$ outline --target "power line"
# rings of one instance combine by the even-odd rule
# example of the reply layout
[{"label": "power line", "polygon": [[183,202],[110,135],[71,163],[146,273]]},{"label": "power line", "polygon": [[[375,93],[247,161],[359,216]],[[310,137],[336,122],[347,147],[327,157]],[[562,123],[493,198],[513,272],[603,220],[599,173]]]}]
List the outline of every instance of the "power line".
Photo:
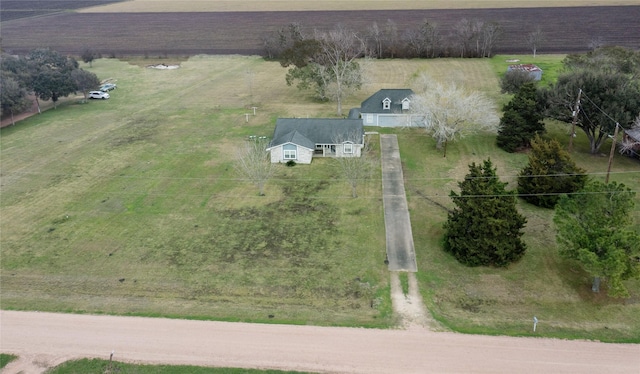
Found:
[{"label": "power line", "polygon": [[[126,179],[153,180],[179,180],[186,181],[190,180],[197,181],[233,181],[248,182],[252,180],[244,178],[219,177],[215,176],[203,177],[184,177],[156,176],[114,175],[116,176],[102,175],[96,176],[73,173],[54,173],[27,171],[17,171],[15,172],[3,172],[2,178],[9,178],[15,175],[29,175],[59,177],[91,177],[95,178]],[[593,176],[606,175],[606,172],[589,172],[587,173],[570,173],[548,174],[520,175],[497,175],[494,177],[487,177],[483,176],[471,177],[464,176],[460,178],[448,177],[402,178],[406,181],[430,181],[455,180],[459,181],[471,179],[491,179],[500,178],[511,179],[518,178],[555,177],[586,176]],[[276,177],[268,179],[271,181],[324,181],[328,178],[299,178],[293,179]],[[640,170],[636,171],[622,171],[612,172],[609,174],[640,174]],[[378,181],[383,180],[380,178],[368,178],[363,180]],[[343,180],[337,178],[334,180]]]},{"label": "power line", "polygon": [[[511,193],[501,194],[475,195],[459,195],[453,196],[454,199],[459,198],[490,198],[513,197],[548,196],[557,196],[566,195],[570,196],[585,195],[611,194],[627,192],[628,191],[614,191],[584,192],[579,191],[568,193],[546,193],[524,194]],[[349,194],[338,196],[334,195],[330,196],[304,196],[304,199],[313,200],[378,200],[383,196],[377,194],[374,196],[363,196],[360,192],[358,198],[354,198]],[[245,199],[252,198],[264,200],[266,196],[250,195],[209,194],[180,194],[180,196],[191,197],[208,197],[212,199]],[[146,192],[144,193],[114,191],[106,193],[110,195],[138,196],[142,194],[149,197],[175,197],[175,194],[151,193]],[[444,198],[451,199],[452,197],[448,194],[435,195],[419,194],[417,198],[427,198],[431,199],[440,198]],[[629,190],[633,193],[640,192],[635,190]]]}]

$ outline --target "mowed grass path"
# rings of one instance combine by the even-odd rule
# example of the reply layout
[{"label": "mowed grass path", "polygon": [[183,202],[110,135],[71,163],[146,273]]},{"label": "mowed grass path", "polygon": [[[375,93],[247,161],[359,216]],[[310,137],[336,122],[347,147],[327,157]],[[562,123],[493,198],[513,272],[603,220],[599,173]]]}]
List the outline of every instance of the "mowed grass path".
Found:
[{"label": "mowed grass path", "polygon": [[[236,178],[232,165],[235,151],[248,135],[270,135],[276,117],[335,116],[334,104],[314,102],[310,96],[284,84],[285,68],[257,58],[195,56],[174,71],[140,68],[149,61],[96,60],[92,70],[102,78],[117,78],[118,88],[109,100],[79,105],[74,101],[2,131],[2,238],[2,308],[96,312],[293,323],[382,326],[395,323],[390,313],[388,274],[384,265],[385,242],[379,179],[371,180],[353,200],[345,183],[337,178],[330,160],[316,159],[311,166],[282,167],[262,198],[251,184]],[[539,319],[538,335],[637,342],[640,335],[640,281],[628,282],[633,297],[619,301],[589,292],[589,276],[573,263],[558,258],[551,213],[525,204],[518,205],[528,219],[525,237],[529,249],[522,261],[505,269],[463,267],[441,250],[442,225],[452,205],[448,195],[468,171],[468,164],[491,157],[500,175],[514,189],[517,173],[528,160],[525,154],[508,154],[496,148],[494,134],[478,134],[449,144],[446,159],[435,148],[435,141],[420,130],[371,129],[398,134],[405,175],[418,262],[420,287],[428,307],[439,321],[457,331],[521,335],[530,334],[533,315]],[[509,100],[498,92],[499,60],[382,60],[367,64],[370,79],[360,92],[345,103],[344,109],[356,106],[379,88],[416,87],[415,79],[423,73],[480,90],[501,103]],[[574,158],[596,178],[604,179],[607,157],[589,155],[586,140],[579,133]],[[615,155],[612,179],[633,187],[638,185],[639,162]],[[566,143],[567,126],[549,124],[550,135]],[[640,222],[640,207],[635,207],[634,220]],[[558,57],[548,59],[549,67],[557,66]],[[257,115],[244,119],[257,106]]]}]

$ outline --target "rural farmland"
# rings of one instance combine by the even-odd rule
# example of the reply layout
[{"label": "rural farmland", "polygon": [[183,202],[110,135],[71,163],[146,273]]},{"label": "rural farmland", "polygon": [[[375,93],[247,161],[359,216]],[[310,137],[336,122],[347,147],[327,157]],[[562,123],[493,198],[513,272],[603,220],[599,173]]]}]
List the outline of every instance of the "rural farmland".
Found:
[{"label": "rural farmland", "polygon": [[437,24],[443,35],[451,34],[456,23],[463,19],[498,22],[505,30],[495,47],[495,53],[530,53],[525,34],[541,28],[546,38],[539,48],[539,53],[569,53],[587,51],[592,41],[597,40],[601,43],[636,48],[640,39],[640,29],[636,26],[640,15],[640,5],[632,6],[598,6],[535,8],[381,10],[345,11],[298,11],[186,12],[117,12],[91,13],[60,12],[41,16],[2,21],[3,49],[10,53],[25,53],[34,48],[48,47],[64,53],[79,54],[83,48],[90,47],[105,57],[142,56],[188,56],[196,54],[229,54],[256,55],[263,54],[263,38],[292,22],[297,22],[310,32],[314,29],[327,30],[341,23],[363,33],[375,22],[383,26],[389,19],[397,24],[399,32],[418,27],[425,20]]},{"label": "rural farmland", "polygon": [[[500,91],[500,79],[512,61],[538,65],[545,71],[540,86],[554,82],[562,71],[566,54],[587,51],[593,42],[640,48],[640,2],[615,0],[596,7],[587,0],[568,1],[566,6],[512,8],[503,0],[470,1],[474,9],[460,9],[460,0],[448,10],[443,0],[425,1],[433,7],[388,9],[388,5],[401,1],[306,2],[299,9],[288,9],[296,1],[133,1],[7,1],[2,4],[2,51],[18,55],[43,46],[76,57],[87,47],[101,55],[79,67],[117,85],[109,100],[83,101],[80,94],[62,98],[57,107],[0,130],[0,255],[0,297],[3,310],[178,319],[259,323],[263,325],[314,325],[313,329],[389,332],[409,326],[404,332],[453,333],[555,338],[541,343],[541,350],[552,351],[546,343],[568,339],[640,344],[640,278],[625,281],[630,297],[616,298],[590,291],[591,275],[575,262],[559,256],[552,211],[517,200],[517,210],[528,219],[522,233],[528,250],[520,260],[502,268],[465,266],[443,250],[444,223],[454,206],[450,193],[458,190],[471,164],[490,159],[510,191],[516,188],[518,175],[529,159],[526,152],[507,153],[496,146],[496,133],[483,130],[451,142],[444,158],[431,135],[419,128],[366,128],[373,158],[379,166],[380,134],[397,136],[418,272],[388,272],[381,173],[378,168],[359,185],[356,199],[332,158],[314,159],[311,165],[277,164],[275,176],[267,182],[264,195],[236,169],[239,150],[258,137],[271,138],[277,118],[336,117],[334,103],[318,101],[312,93],[285,84],[287,71],[278,61],[261,58],[264,37],[294,21],[309,31],[330,29],[341,23],[363,32],[374,23],[396,22],[402,32],[429,19],[449,35],[462,18],[498,22],[505,29],[492,58],[362,59],[367,79],[361,89],[344,101],[344,108],[356,108],[380,88],[420,88],[419,76],[483,93],[500,108],[512,98]],[[614,153],[608,164],[608,139],[599,154],[589,154],[589,141],[580,130],[574,140],[572,158],[594,181],[609,178],[640,193],[640,161]],[[569,125],[546,118],[544,138],[558,140],[564,149],[569,141]],[[546,36],[534,58],[524,36],[540,27]],[[420,306],[407,313],[398,312],[397,299]],[[630,216],[640,231],[640,196]],[[408,313],[429,309],[409,322]],[[367,10],[349,9],[356,4],[368,4]],[[541,325],[531,331],[533,316]],[[522,339],[536,346],[538,339]]]}]

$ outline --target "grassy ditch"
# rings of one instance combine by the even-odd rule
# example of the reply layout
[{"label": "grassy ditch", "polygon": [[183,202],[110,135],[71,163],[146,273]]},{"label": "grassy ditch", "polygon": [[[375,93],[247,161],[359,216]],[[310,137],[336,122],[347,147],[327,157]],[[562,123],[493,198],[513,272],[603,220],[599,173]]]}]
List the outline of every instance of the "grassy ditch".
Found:
[{"label": "grassy ditch", "polygon": [[4,368],[6,365],[15,360],[19,357],[18,356],[10,354],[0,353],[0,368]]},{"label": "grassy ditch", "polygon": [[47,371],[46,374],[83,373],[126,373],[149,374],[179,374],[183,373],[187,374],[303,374],[303,372],[293,371],[267,370],[231,368],[213,368],[193,366],[148,365],[133,364],[97,359],[81,359],[66,362]]}]

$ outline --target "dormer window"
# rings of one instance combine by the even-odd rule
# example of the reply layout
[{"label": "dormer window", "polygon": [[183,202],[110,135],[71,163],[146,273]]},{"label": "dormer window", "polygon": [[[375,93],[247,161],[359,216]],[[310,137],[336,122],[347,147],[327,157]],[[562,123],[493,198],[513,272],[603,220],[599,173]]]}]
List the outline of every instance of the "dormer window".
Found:
[{"label": "dormer window", "polygon": [[402,110],[409,110],[409,108],[410,100],[408,98],[404,98],[402,101]]},{"label": "dormer window", "polygon": [[383,109],[386,110],[390,110],[391,102],[392,101],[388,98],[385,98],[382,103],[383,103]]}]

